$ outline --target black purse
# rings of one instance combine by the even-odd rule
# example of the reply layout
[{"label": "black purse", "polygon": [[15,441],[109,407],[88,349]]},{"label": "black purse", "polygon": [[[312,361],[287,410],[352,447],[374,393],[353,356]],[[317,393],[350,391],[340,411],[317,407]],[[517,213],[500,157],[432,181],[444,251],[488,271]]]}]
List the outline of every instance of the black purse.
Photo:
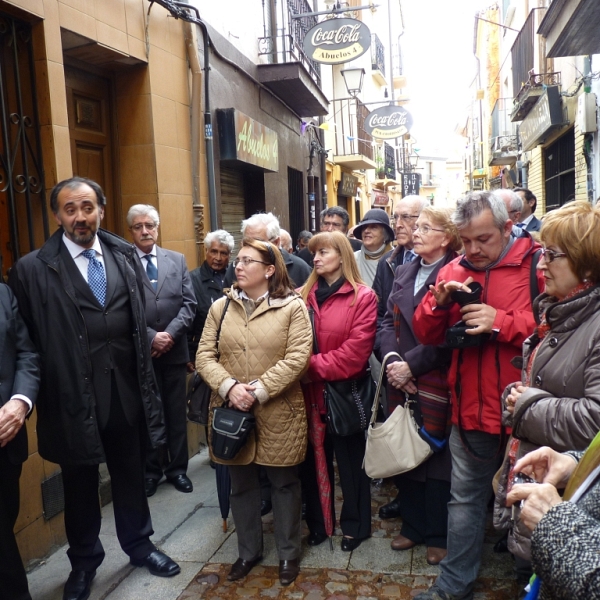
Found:
[{"label": "black purse", "polygon": [[249,436],[255,425],[255,417],[250,413],[237,410],[224,405],[213,409],[211,448],[214,456],[223,460],[230,460],[236,457],[247,441]]},{"label": "black purse", "polygon": [[375,387],[371,375],[370,368],[364,378],[340,381],[326,382],[324,393],[327,410],[326,419],[328,431],[339,436],[348,436],[366,430],[370,421],[372,406],[375,394]]},{"label": "black purse", "polygon": [[[366,430],[370,421],[373,402],[375,395],[375,387],[369,368],[362,378],[325,382],[324,395],[326,410],[326,422],[329,433],[341,436],[348,436]],[[314,310],[308,310],[313,332],[313,347],[315,355],[319,353],[318,345],[314,323]]]}]

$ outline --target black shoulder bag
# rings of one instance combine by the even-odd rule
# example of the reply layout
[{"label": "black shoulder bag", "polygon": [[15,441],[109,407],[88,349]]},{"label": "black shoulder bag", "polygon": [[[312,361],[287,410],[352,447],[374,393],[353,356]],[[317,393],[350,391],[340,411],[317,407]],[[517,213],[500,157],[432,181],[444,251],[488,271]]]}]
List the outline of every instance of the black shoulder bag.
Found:
[{"label": "black shoulder bag", "polygon": [[[367,373],[362,378],[325,382],[324,396],[326,409],[326,420],[328,431],[333,434],[340,436],[349,436],[367,429],[371,416],[371,411],[375,394],[375,388],[370,369],[367,369]],[[314,311],[310,308],[309,315],[313,331],[313,349],[315,354],[319,353],[314,320]]]},{"label": "black shoulder bag", "polygon": [[[224,460],[234,459],[247,442],[250,433],[255,425],[255,417],[251,413],[238,410],[228,406],[226,400],[221,407],[213,407],[211,446],[213,455],[218,458]],[[216,338],[217,352],[217,358],[221,358],[218,349],[218,343],[222,324],[230,301],[228,297],[224,308]]]}]

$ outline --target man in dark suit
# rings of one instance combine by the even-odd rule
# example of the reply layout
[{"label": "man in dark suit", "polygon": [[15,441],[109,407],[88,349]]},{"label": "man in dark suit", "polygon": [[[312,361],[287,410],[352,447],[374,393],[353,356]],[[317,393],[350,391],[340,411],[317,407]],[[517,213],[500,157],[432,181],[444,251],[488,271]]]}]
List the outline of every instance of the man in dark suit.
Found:
[{"label": "man in dark suit", "polygon": [[9,288],[5,284],[0,284],[0,352],[2,357],[0,367],[0,600],[31,600],[25,571],[14,534],[14,528],[19,510],[19,479],[23,463],[28,457],[27,433],[24,423],[36,399],[39,386],[39,359],[24,323],[17,309],[17,302]]},{"label": "man in dark suit", "polygon": [[65,502],[64,522],[69,546],[67,553],[73,568],[64,587],[63,600],[86,600],[89,596],[91,583],[105,555],[100,539],[101,515],[98,494],[98,465],[106,461],[110,475],[117,536],[132,565],[147,567],[154,576],[173,576],[180,572],[179,566],[149,541],[153,531],[144,482],[145,449],[148,437],[154,447],[165,442],[162,408],[152,369],[142,297],[142,268],[134,246],[117,236],[99,228],[106,200],[100,186],[91,180],[75,177],[58,183],[51,192],[50,205],[59,228],[41,248],[23,257],[11,271],[10,283],[19,303],[20,310],[41,359],[43,373],[37,404],[38,449],[42,458],[61,465]]},{"label": "man in dark suit", "polygon": [[157,449],[150,449],[146,459],[146,494],[151,497],[156,491],[158,483],[164,474],[169,482],[180,492],[188,493],[193,491],[192,483],[186,474],[188,462],[186,404],[186,365],[189,361],[187,334],[192,325],[195,313],[196,301],[184,255],[159,247],[156,243],[160,221],[158,212],[151,205],[137,204],[128,209],[127,221],[139,257],[147,273],[143,280],[144,285],[146,321],[153,365],[164,409],[167,438],[165,465],[161,465],[161,452]]},{"label": "man in dark suit", "polygon": [[537,205],[537,198],[531,191],[525,188],[514,188],[513,191],[523,199],[523,208],[518,226],[530,232],[532,231],[536,232],[541,230],[542,221],[535,216],[535,213]]}]

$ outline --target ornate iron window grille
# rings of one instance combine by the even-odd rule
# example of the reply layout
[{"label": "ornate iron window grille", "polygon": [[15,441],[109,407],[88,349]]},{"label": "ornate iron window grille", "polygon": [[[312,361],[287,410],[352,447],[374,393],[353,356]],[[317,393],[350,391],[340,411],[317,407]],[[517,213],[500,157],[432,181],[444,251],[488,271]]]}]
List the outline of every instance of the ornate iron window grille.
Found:
[{"label": "ornate iron window grille", "polygon": [[371,34],[371,56],[372,70],[374,71],[379,70],[385,78],[385,49],[382,43],[376,34]]},{"label": "ornate iron window grille", "polygon": [[0,243],[9,247],[13,262],[36,247],[36,230],[39,238],[40,226],[44,239],[48,238],[49,232],[45,193],[45,186],[36,91],[31,25],[0,13],[0,193],[6,200],[9,223],[9,240],[0,239]]},{"label": "ornate iron window grille", "polygon": [[269,62],[276,63],[300,62],[307,70],[312,78],[319,87],[321,86],[321,77],[320,64],[308,58],[303,49],[303,42],[306,32],[319,22],[316,17],[306,17],[293,19],[292,15],[311,12],[312,8],[306,0],[263,0],[263,37],[258,39],[259,55],[268,57]]}]

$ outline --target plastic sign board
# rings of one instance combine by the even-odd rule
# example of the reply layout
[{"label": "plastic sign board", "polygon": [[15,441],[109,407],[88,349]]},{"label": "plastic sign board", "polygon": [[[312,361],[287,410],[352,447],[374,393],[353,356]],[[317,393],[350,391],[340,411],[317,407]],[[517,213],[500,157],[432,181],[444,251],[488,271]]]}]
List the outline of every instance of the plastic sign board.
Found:
[{"label": "plastic sign board", "polygon": [[411,129],[413,122],[412,117],[408,111],[402,107],[394,105],[389,105],[374,110],[367,116],[364,122],[364,128],[366,132],[374,138],[386,140],[400,137],[406,133]]},{"label": "plastic sign board", "polygon": [[362,22],[355,19],[345,18],[335,18],[320,22],[306,33],[303,43],[304,51],[310,59],[320,63],[333,65],[349,62],[361,56],[369,49],[371,42],[371,34],[369,28]]}]

